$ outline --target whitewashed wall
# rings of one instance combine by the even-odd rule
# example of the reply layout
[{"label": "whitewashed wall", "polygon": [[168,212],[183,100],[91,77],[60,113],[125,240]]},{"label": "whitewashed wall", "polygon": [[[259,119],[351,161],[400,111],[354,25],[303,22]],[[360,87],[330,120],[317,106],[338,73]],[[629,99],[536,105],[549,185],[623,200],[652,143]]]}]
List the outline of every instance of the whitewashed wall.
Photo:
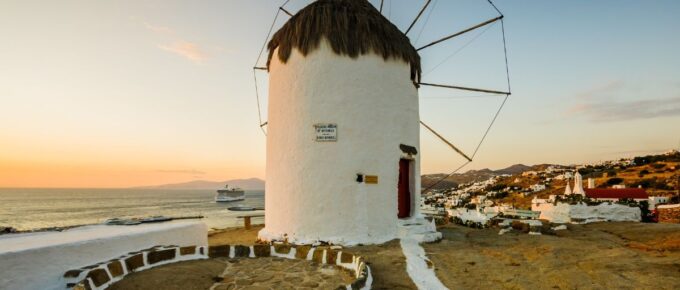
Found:
[{"label": "whitewashed wall", "polygon": [[118,257],[125,254],[158,245],[199,246],[207,246],[207,226],[202,222],[187,222],[179,222],[130,226],[89,226],[76,228],[61,232],[50,232],[4,235],[0,237],[0,289],[64,289],[66,283],[63,276],[66,271],[83,267]]},{"label": "whitewashed wall", "polygon": [[[379,243],[395,238],[397,234],[397,190],[399,158],[403,155],[398,145],[405,144],[419,148],[419,115],[417,90],[411,81],[409,64],[400,60],[385,61],[375,54],[364,55],[354,59],[334,54],[326,42],[322,41],[321,47],[304,57],[295,49],[287,63],[281,63],[275,55],[270,67],[265,207],[266,205],[265,227],[258,235],[266,240],[287,238],[298,243],[320,240],[344,244],[367,243]],[[333,123],[338,125],[337,142],[316,142],[314,125],[318,123]],[[357,173],[379,176],[379,183],[375,185],[355,182]],[[418,211],[420,179],[414,178],[412,204],[412,211]],[[418,153],[414,158],[414,177],[420,176],[420,161]]]},{"label": "whitewashed wall", "polygon": [[539,219],[544,219],[554,223],[571,223],[575,221],[579,221],[579,223],[585,223],[601,221],[628,221],[639,222],[641,219],[641,210],[637,207],[630,207],[626,205],[604,203],[594,206],[590,206],[583,204],[572,205],[565,203],[557,203],[557,206],[550,203],[534,203],[532,205],[532,210],[541,212]]}]

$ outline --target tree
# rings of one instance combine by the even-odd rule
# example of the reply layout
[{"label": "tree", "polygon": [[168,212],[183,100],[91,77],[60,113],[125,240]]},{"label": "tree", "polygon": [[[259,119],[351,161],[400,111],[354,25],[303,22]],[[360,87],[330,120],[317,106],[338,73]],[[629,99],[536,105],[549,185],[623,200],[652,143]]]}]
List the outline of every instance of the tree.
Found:
[{"label": "tree", "polygon": [[636,165],[644,165],[649,163],[649,156],[644,156],[646,157],[635,157],[633,160]]},{"label": "tree", "polygon": [[642,201],[640,202],[639,203],[639,207],[641,211],[641,215],[643,223],[644,222],[651,222],[651,218],[652,218],[650,214],[649,205],[648,201]]},{"label": "tree", "polygon": [[606,183],[609,185],[614,185],[621,184],[624,180],[622,178],[614,177],[616,178],[612,178],[608,179]]},{"label": "tree", "polygon": [[632,184],[633,186],[634,187],[651,188],[655,186],[656,184],[656,180],[654,179],[649,178],[647,179],[643,179],[636,182]]},{"label": "tree", "polygon": [[649,171],[645,169],[643,171],[642,169],[639,173],[639,176],[642,177],[650,173],[649,172]]},{"label": "tree", "polygon": [[506,188],[508,186],[505,184],[499,183],[497,184],[488,186],[486,189],[488,191],[499,191]]},{"label": "tree", "polygon": [[650,166],[653,167],[655,169],[660,169],[665,167],[666,165],[663,163],[655,163]]}]

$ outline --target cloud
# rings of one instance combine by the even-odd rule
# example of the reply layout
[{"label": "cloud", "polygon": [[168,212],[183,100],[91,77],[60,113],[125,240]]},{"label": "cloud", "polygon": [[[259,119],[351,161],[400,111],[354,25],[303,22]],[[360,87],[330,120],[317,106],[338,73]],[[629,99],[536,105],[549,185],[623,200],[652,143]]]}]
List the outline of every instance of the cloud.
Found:
[{"label": "cloud", "polygon": [[[630,96],[646,93],[637,88],[632,87],[619,80],[612,80],[595,85],[585,90],[575,94],[573,99],[580,101],[566,110],[564,114],[568,117],[580,116],[594,122],[603,122],[622,121],[640,119],[648,119],[660,117],[675,116],[680,115],[680,96],[665,98],[658,98],[654,99],[637,97],[637,100],[631,100]],[[624,100],[626,96],[629,96],[628,100]]]},{"label": "cloud", "polygon": [[192,170],[185,170],[181,169],[177,170],[170,170],[158,169],[160,170],[156,170],[156,172],[164,173],[181,174],[203,175],[206,174],[206,172],[190,169]]},{"label": "cloud", "polygon": [[168,27],[160,26],[148,23],[149,22],[144,22],[144,26],[149,30],[155,33],[160,34],[174,34],[174,31]]},{"label": "cloud", "polygon": [[158,47],[166,51],[174,53],[192,61],[196,63],[202,63],[210,57],[206,54],[201,47],[194,43],[182,40],[180,40],[168,45],[158,45]]},{"label": "cloud", "polygon": [[157,47],[161,49],[181,56],[197,64],[201,64],[209,58],[209,56],[204,47],[200,46],[196,43],[188,41],[176,35],[175,31],[168,27],[154,24],[147,22],[143,22],[144,27],[158,36],[163,39],[169,40],[170,44],[158,44]]},{"label": "cloud", "polygon": [[576,97],[580,99],[590,99],[608,97],[614,92],[618,91],[624,87],[624,83],[620,80],[612,80],[599,84],[595,85],[588,89],[583,91],[576,94]]},{"label": "cloud", "polygon": [[592,121],[599,122],[622,121],[640,119],[647,119],[671,116],[680,116],[680,97],[673,97],[671,98],[664,98],[643,100],[631,101],[604,101],[579,104],[575,105],[567,111],[567,115],[578,115],[583,116]]}]

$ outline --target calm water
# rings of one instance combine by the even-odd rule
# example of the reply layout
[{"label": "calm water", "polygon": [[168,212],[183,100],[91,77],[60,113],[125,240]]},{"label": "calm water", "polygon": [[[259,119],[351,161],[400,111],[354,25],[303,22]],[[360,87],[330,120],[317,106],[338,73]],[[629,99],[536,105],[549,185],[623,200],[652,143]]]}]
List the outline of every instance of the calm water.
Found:
[{"label": "calm water", "polygon": [[[246,191],[246,199],[242,201],[223,203],[217,203],[213,201],[215,190],[170,190],[148,189],[0,189],[0,226],[10,226],[22,230],[61,226],[67,226],[100,223],[109,218],[118,217],[123,217],[127,218],[160,215],[172,217],[204,215],[203,221],[211,228],[221,228],[235,226],[243,223],[235,218],[242,213],[227,211],[228,207],[240,205],[255,207],[264,207],[264,191]],[[253,223],[261,223],[263,219],[253,219]]]}]

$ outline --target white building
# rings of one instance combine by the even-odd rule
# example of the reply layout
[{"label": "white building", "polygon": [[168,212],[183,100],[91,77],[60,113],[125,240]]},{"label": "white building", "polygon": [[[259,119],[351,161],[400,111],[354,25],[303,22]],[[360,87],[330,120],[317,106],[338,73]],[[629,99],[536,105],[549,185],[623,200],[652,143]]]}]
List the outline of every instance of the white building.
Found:
[{"label": "white building", "polygon": [[531,186],[531,190],[534,192],[543,191],[541,190],[546,190],[546,185],[544,184],[535,184]]},{"label": "white building", "polygon": [[526,171],[522,173],[521,176],[525,177],[534,176],[538,175],[538,172],[534,171]]},{"label": "white building", "polygon": [[577,171],[576,171],[574,175],[574,187],[572,191],[572,195],[573,194],[585,195],[585,192],[583,188],[583,182],[581,174]]},{"label": "white building", "polygon": [[565,188],[564,195],[571,195],[572,193],[571,186],[570,188],[569,180],[567,180],[566,186]]},{"label": "white building", "polygon": [[665,196],[650,196],[649,199],[649,207],[650,209],[654,209],[656,206],[656,205],[668,203],[669,202],[669,198]]},{"label": "white building", "polygon": [[[296,14],[275,34],[269,44],[270,56],[268,63],[270,91],[268,109],[265,213],[265,228],[259,232],[259,238],[265,240],[286,240],[296,243],[326,241],[340,244],[381,243],[398,237],[400,225],[421,225],[431,232],[430,238],[442,236],[420,214],[418,204],[420,200],[420,159],[418,82],[421,59],[407,37],[366,1],[340,1],[318,0]],[[365,18],[362,26],[349,25],[358,18]]]}]

